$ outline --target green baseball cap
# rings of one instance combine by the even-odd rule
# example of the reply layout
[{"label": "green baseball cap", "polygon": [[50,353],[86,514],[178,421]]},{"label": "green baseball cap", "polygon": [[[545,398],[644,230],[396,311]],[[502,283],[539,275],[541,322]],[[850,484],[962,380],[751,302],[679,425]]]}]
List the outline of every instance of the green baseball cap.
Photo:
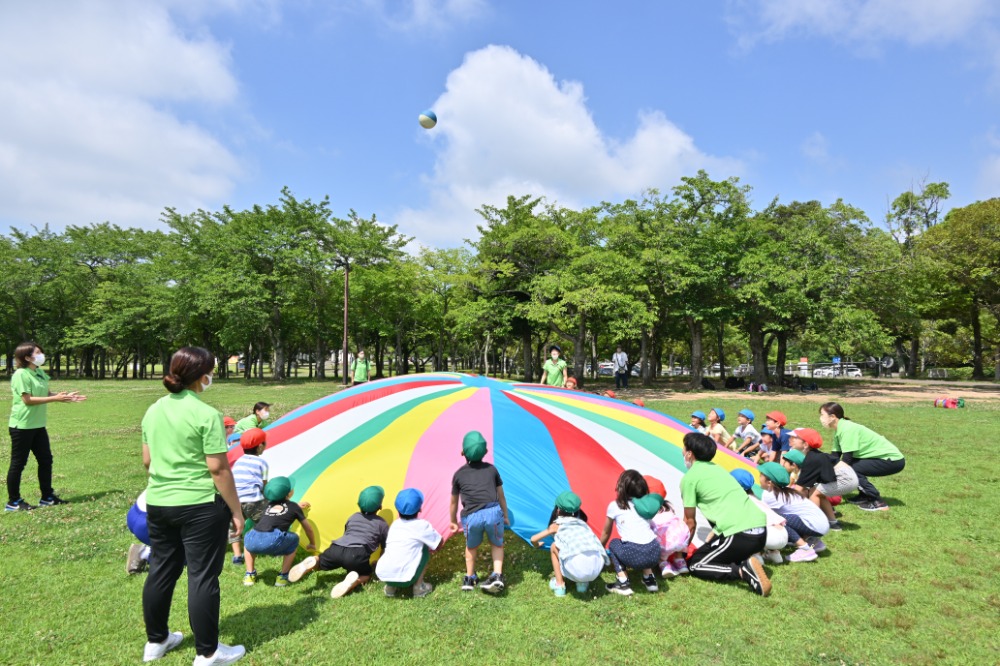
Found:
[{"label": "green baseball cap", "polygon": [[487,442],[481,433],[477,431],[470,431],[464,436],[463,440],[462,451],[465,458],[470,462],[479,462],[485,457],[487,450]]},{"label": "green baseball cap", "polygon": [[782,458],[800,467],[805,460],[805,456],[803,452],[796,449],[790,449],[782,454]]},{"label": "green baseball cap", "polygon": [[555,502],[557,508],[569,514],[577,513],[581,506],[581,501],[580,497],[571,491],[567,490],[558,495]]},{"label": "green baseball cap", "polygon": [[362,513],[374,513],[381,507],[384,497],[384,489],[379,486],[370,486],[361,491],[358,500],[358,506]]},{"label": "green baseball cap", "polygon": [[292,489],[292,485],[288,477],[278,476],[267,481],[264,488],[263,493],[266,499],[270,501],[279,501],[284,500]]},{"label": "green baseball cap", "polygon": [[790,477],[786,469],[777,463],[771,462],[767,462],[758,466],[759,472],[780,487],[784,487],[790,484]]},{"label": "green baseball cap", "polygon": [[633,505],[637,513],[643,518],[650,521],[659,511],[663,503],[663,497],[653,492],[642,497],[633,500]]}]

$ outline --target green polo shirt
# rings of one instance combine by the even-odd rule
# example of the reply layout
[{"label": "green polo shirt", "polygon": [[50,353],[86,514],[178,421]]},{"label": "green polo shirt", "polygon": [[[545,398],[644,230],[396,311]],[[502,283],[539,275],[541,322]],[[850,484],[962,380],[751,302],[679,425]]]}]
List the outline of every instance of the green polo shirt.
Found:
[{"label": "green polo shirt", "polygon": [[221,413],[203,402],[194,391],[185,390],[176,394],[168,394],[149,407],[142,421],[142,438],[149,449],[151,461],[146,496],[147,504],[157,506],[184,506],[206,503],[214,500],[216,489],[206,461],[206,455],[226,452],[225,432]]},{"label": "green polo shirt", "polygon": [[263,422],[259,422],[255,413],[237,421],[234,430],[234,434],[242,433],[252,428],[262,427]]},{"label": "green polo shirt", "polygon": [[45,428],[47,419],[47,404],[29,406],[24,403],[22,395],[26,393],[33,397],[47,397],[49,393],[49,376],[41,369],[20,368],[16,370],[11,379],[11,388],[13,396],[13,401],[11,413],[9,420],[9,427],[21,430]]},{"label": "green polo shirt", "polygon": [[567,367],[567,363],[561,358],[556,362],[553,362],[550,357],[543,365],[543,372],[545,375],[545,384],[552,386],[562,387],[564,384],[563,374]]},{"label": "green polo shirt", "polygon": [[891,461],[899,460],[904,457],[898,449],[888,439],[866,427],[850,420],[839,419],[834,437],[833,450],[844,453],[851,452],[856,459],[881,459]]},{"label": "green polo shirt", "polygon": [[723,536],[729,536],[749,529],[766,527],[766,515],[752,500],[733,477],[721,467],[711,462],[695,461],[690,469],[686,472],[681,481],[681,492],[684,508],[698,508],[709,522],[713,524],[715,532]]},{"label": "green polo shirt", "polygon": [[355,382],[365,382],[369,381],[370,369],[370,361],[366,358],[362,360],[355,360],[352,365],[353,378]]}]

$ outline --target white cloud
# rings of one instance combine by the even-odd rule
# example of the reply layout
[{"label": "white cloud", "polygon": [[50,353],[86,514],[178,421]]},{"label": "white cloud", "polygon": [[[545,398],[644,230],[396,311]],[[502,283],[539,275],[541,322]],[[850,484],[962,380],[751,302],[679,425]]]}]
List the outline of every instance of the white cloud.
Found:
[{"label": "white cloud", "polygon": [[976,195],[982,199],[986,199],[1000,197],[1000,154],[993,154],[984,159],[980,166],[977,182],[977,188]]},{"label": "white cloud", "polygon": [[802,143],[800,147],[802,152],[805,157],[814,162],[821,163],[826,163],[829,159],[829,143],[825,136],[820,132],[816,131],[806,138]]},{"label": "white cloud", "polygon": [[897,41],[915,45],[941,44],[955,42],[977,33],[1000,14],[1000,8],[994,0],[739,0],[730,3],[730,22],[740,34],[740,44],[751,47],[757,41],[775,41],[796,33],[821,35],[835,40],[871,46],[884,41]]},{"label": "white cloud", "polygon": [[390,28],[403,32],[418,30],[443,30],[455,24],[468,22],[484,15],[489,9],[488,0],[361,0],[362,6],[367,10],[373,12]]},{"label": "white cloud", "polygon": [[0,220],[17,226],[83,224],[107,220],[124,225],[153,226],[165,205],[188,210],[218,202],[230,192],[239,169],[232,153],[205,129],[178,116],[171,105],[218,107],[235,101],[239,92],[227,48],[205,35],[184,34],[163,5],[128,2],[91,2],[83,3],[4,3],[0,8],[0,88],[5,92],[0,110]]},{"label": "white cloud", "polygon": [[425,178],[431,196],[427,208],[402,210],[393,219],[403,231],[430,245],[455,245],[476,234],[475,225],[481,221],[474,211],[484,204],[504,206],[507,195],[544,195],[550,202],[574,208],[621,196],[636,196],[649,187],[665,189],[702,167],[717,179],[739,174],[743,167],[737,159],[705,155],[692,139],[657,110],[640,112],[635,134],[623,142],[604,136],[587,109],[582,83],[571,81],[558,82],[544,66],[506,46],[490,46],[468,54],[462,65],[448,75],[445,92],[434,105],[440,123],[426,135],[438,151],[433,173]]}]

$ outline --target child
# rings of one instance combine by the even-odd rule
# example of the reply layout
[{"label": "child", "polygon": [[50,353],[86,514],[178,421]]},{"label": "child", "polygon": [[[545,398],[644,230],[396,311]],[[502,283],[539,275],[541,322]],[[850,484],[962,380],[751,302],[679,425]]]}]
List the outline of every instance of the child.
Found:
[{"label": "child", "polygon": [[129,510],[126,517],[127,529],[142,543],[135,543],[130,546],[127,554],[126,573],[130,575],[141,573],[148,568],[150,556],[150,541],[148,527],[146,507],[146,492],[143,491]]},{"label": "child", "polygon": [[738,425],[732,436],[727,443],[728,447],[744,456],[749,458],[759,449],[760,435],[756,430],[752,424],[755,417],[755,413],[748,409],[741,409],[737,416]]},{"label": "child", "polygon": [[772,411],[767,414],[765,418],[765,426],[772,431],[772,445],[770,453],[766,460],[773,462],[777,462],[780,458],[781,454],[789,449],[789,431],[783,428],[787,423],[787,418],[781,411]]},{"label": "child", "polygon": [[569,376],[566,380],[564,388],[571,390],[578,390],[578,386],[577,381],[575,377]]},{"label": "child", "polygon": [[755,464],[759,464],[762,460],[766,461],[770,459],[770,455],[774,446],[773,437],[775,433],[766,426],[760,430],[760,437],[758,449],[750,458]]},{"label": "child", "polygon": [[257,402],[253,407],[250,415],[236,422],[234,429],[234,434],[240,434],[251,428],[262,428],[263,424],[270,416],[269,411],[270,404],[263,402]]},{"label": "child", "polygon": [[[269,474],[269,465],[261,456],[266,447],[266,433],[258,428],[251,428],[240,434],[240,444],[244,453],[232,466],[232,472],[243,515],[246,520],[246,530],[250,530],[268,507],[268,500],[264,497],[263,490]],[[233,557],[232,562],[235,566],[245,562],[238,539],[243,535],[234,535],[235,539],[232,544]],[[253,569],[251,561],[246,561],[247,572]]]},{"label": "child", "polygon": [[721,467],[711,462],[719,448],[709,436],[697,433],[688,433],[683,437],[685,463],[689,468],[680,482],[684,509],[684,519],[692,536],[697,528],[696,517],[698,509],[713,526],[713,536],[690,555],[688,563],[691,574],[697,578],[720,580],[743,580],[753,592],[761,596],[768,596],[771,591],[771,584],[761,563],[751,556],[764,549],[766,542],[766,515],[749,498],[736,481]]},{"label": "child", "polygon": [[303,509],[309,507],[308,503],[299,504],[290,500],[294,492],[291,482],[287,477],[279,476],[269,481],[264,489],[264,496],[269,503],[259,521],[246,535],[245,542],[247,571],[244,577],[244,586],[253,586],[258,578],[254,563],[255,556],[266,555],[283,556],[281,571],[274,584],[275,588],[289,585],[289,574],[299,543],[299,535],[289,530],[296,520],[300,523],[309,540],[306,550],[315,550],[313,527],[306,521]]},{"label": "child", "polygon": [[705,421],[707,417],[703,411],[699,410],[695,410],[691,415],[690,427],[697,432],[704,434],[706,433]]},{"label": "child", "polygon": [[773,564],[779,564],[783,562],[783,558],[780,552],[788,543],[788,533],[785,527],[786,520],[754,495],[753,490],[754,482],[753,475],[745,469],[737,469],[730,473],[737,481],[754,504],[758,506],[765,513],[767,520],[767,536],[763,557]]},{"label": "child", "polygon": [[380,547],[385,550],[389,526],[385,520],[378,515],[384,498],[384,490],[378,486],[370,486],[361,491],[358,500],[359,511],[351,515],[346,522],[343,536],[336,540],[319,556],[309,556],[289,571],[289,581],[294,583],[315,569],[326,571],[342,568],[348,572],[343,580],[331,589],[331,598],[340,598],[372,578],[373,570],[370,561],[371,555]]},{"label": "child", "polygon": [[690,542],[690,534],[685,523],[666,499],[667,495],[666,488],[660,480],[650,476],[644,476],[649,492],[664,498],[663,504],[659,511],[652,519],[651,525],[660,547],[660,558],[659,567],[661,574],[665,579],[689,573],[684,555]]},{"label": "child", "polygon": [[548,584],[557,598],[566,595],[566,579],[575,581],[577,592],[582,593],[587,592],[590,582],[597,579],[605,566],[611,563],[604,548],[583,517],[580,497],[571,491],[565,491],[556,498],[555,518],[550,523],[549,528],[532,536],[530,540],[533,546],[541,547],[543,539],[554,534],[553,544],[550,549],[554,575]]},{"label": "child", "polygon": [[777,463],[767,462],[759,466],[760,477],[759,482],[763,491],[762,500],[777,513],[785,518],[789,543],[795,544],[796,550],[788,558],[788,562],[807,562],[816,560],[819,553],[827,548],[819,538],[829,532],[829,522],[821,510],[814,504],[789,487],[790,479],[784,467]]},{"label": "child", "polygon": [[431,553],[439,547],[443,538],[428,522],[418,517],[424,500],[424,494],[416,488],[402,489],[396,498],[394,505],[399,514],[399,520],[394,521],[389,528],[384,552],[376,564],[375,572],[385,584],[384,593],[386,597],[394,597],[398,589],[413,587],[413,597],[419,598],[427,596],[434,588],[423,580],[424,575]]},{"label": "child", "polygon": [[858,486],[857,476],[853,469],[845,463],[839,461],[835,466],[828,456],[820,451],[823,443],[821,434],[812,428],[800,428],[792,431],[789,439],[791,450],[785,454],[785,459],[794,451],[800,451],[803,455],[803,462],[797,462],[800,469],[797,482],[807,497],[817,504],[827,517],[832,531],[839,531],[843,528],[837,519],[829,498],[836,497],[855,491]]},{"label": "child", "polygon": [[801,491],[801,487],[797,486],[797,480],[799,473],[799,466],[804,460],[804,456],[801,451],[798,451],[793,448],[783,454],[779,463],[788,473],[790,480],[789,487],[797,491]]},{"label": "child", "polygon": [[720,408],[714,408],[709,411],[707,418],[708,424],[706,432],[718,445],[724,445],[730,439],[730,435],[722,423],[725,419],[725,412]]},{"label": "child", "polygon": [[[658,587],[652,568],[660,563],[660,545],[650,523],[662,505],[662,497],[649,494],[647,483],[637,470],[626,470],[621,473],[616,486],[616,499],[608,505],[606,519],[600,542],[607,545],[611,560],[616,572],[616,581],[606,585],[607,591],[626,596],[633,594],[625,568],[642,569],[642,581],[648,591],[657,593]],[[613,526],[617,528],[620,538],[610,539]]]},{"label": "child", "polygon": [[228,416],[224,416],[223,420],[225,431],[226,440],[229,440],[230,436],[234,434],[234,430],[237,422],[232,418]]},{"label": "child", "polygon": [[472,591],[480,583],[475,571],[475,563],[477,550],[485,533],[490,543],[494,570],[481,586],[484,592],[496,594],[504,590],[506,582],[502,572],[504,553],[504,526],[509,524],[507,505],[502,486],[502,479],[494,466],[482,461],[487,452],[487,440],[477,431],[471,431],[463,437],[462,454],[468,463],[455,472],[452,482],[452,494],[450,508],[450,527],[453,533],[458,531],[458,504],[460,498],[462,505],[462,526],[466,540],[465,560],[466,571],[461,590]]}]

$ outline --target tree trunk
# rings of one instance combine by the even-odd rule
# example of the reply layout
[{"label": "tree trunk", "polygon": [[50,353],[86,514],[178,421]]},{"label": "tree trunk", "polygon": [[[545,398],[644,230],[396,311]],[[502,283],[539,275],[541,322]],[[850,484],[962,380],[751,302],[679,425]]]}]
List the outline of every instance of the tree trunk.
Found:
[{"label": "tree trunk", "polygon": [[764,341],[764,336],[761,321],[754,316],[750,316],[747,321],[748,334],[753,368],[752,373],[752,382],[759,385],[767,382],[767,356]]},{"label": "tree trunk", "polygon": [[724,346],[724,335],[725,323],[720,321],[717,331],[717,337],[718,355],[720,367],[720,379],[723,385],[725,384],[726,376],[726,368]]},{"label": "tree trunk", "polygon": [[973,334],[973,368],[972,379],[986,379],[983,366],[983,346],[982,333],[979,303],[974,296],[972,300],[970,316]]},{"label": "tree trunk", "polygon": [[315,379],[318,381],[322,381],[326,379],[325,367],[327,352],[325,341],[321,335],[317,335],[315,351],[316,365]]},{"label": "tree trunk", "polygon": [[530,328],[525,326],[521,334],[521,342],[523,349],[523,360],[524,364],[523,381],[530,384],[534,378],[534,368],[532,356],[532,337]]},{"label": "tree trunk", "polygon": [[577,332],[574,342],[573,369],[572,376],[578,380],[583,377],[586,358],[586,340],[587,336],[586,321],[585,315],[580,315]]},{"label": "tree trunk", "polygon": [[775,382],[778,387],[782,387],[786,362],[787,350],[787,331],[781,331],[776,334],[778,345],[776,359],[776,377]]},{"label": "tree trunk", "polygon": [[910,351],[906,368],[907,377],[914,378],[917,376],[917,368],[920,346],[919,332],[916,332],[910,340]]},{"label": "tree trunk", "polygon": [[703,376],[702,360],[703,354],[702,344],[703,330],[703,322],[695,319],[691,316],[686,316],[685,318],[688,325],[690,335],[691,363],[691,379],[689,383],[689,388],[696,389],[700,389]]}]

